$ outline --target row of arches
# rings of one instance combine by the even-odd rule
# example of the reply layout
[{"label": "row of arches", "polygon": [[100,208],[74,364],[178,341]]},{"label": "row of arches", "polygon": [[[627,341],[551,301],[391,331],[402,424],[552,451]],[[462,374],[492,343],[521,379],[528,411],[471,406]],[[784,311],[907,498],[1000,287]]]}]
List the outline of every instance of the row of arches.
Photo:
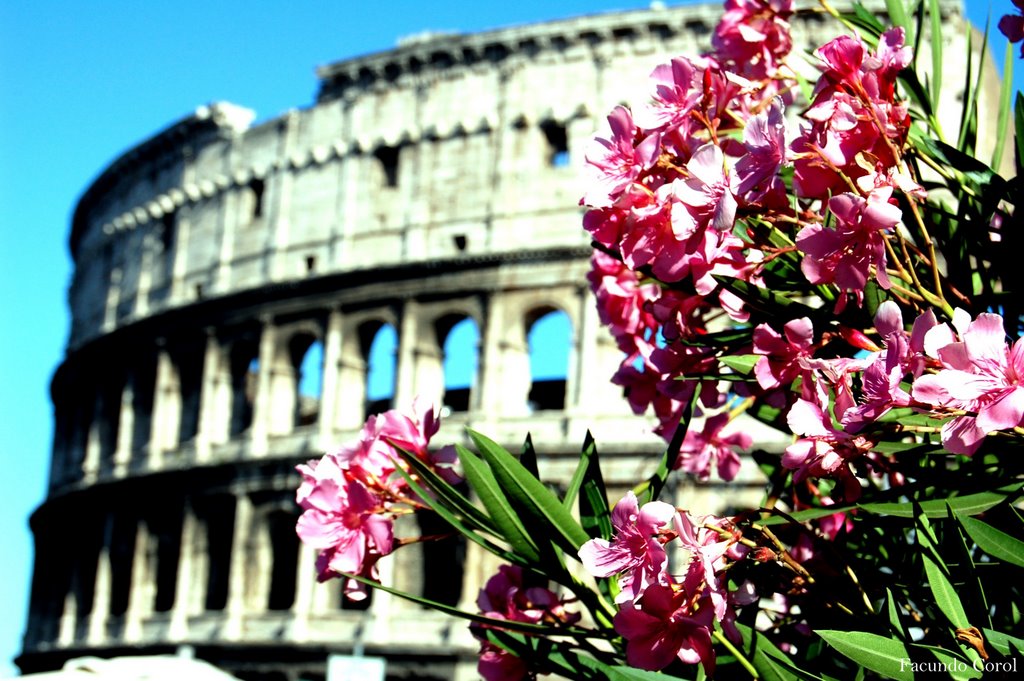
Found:
[{"label": "row of arches", "polygon": [[[71,482],[93,475],[127,473],[139,467],[157,468],[169,458],[208,455],[212,447],[247,441],[253,454],[265,452],[273,438],[309,431],[323,436],[359,427],[368,416],[408,402],[422,394],[449,415],[481,409],[482,356],[485,344],[476,315],[450,310],[437,315],[415,314],[326,315],[244,325],[207,334],[206,339],[178,339],[150,352],[117,348],[63,373],[54,390],[57,415],[53,485]],[[573,325],[566,311],[549,306],[531,309],[521,320],[519,335],[500,328],[496,363],[509,363],[504,379],[520,386],[502,392],[502,410],[518,415],[565,409],[570,358],[574,344]]]}]

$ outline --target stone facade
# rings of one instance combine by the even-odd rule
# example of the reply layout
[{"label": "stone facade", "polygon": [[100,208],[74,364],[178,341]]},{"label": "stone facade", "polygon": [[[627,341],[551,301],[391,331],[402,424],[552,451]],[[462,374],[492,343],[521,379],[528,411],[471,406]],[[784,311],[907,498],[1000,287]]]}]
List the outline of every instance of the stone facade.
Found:
[{"label": "stone facade", "polygon": [[[578,174],[585,142],[616,102],[643,99],[650,68],[671,55],[705,50],[721,9],[716,5],[611,14],[483,33],[415,39],[393,50],[324,67],[316,104],[251,127],[252,113],[227,103],[203,107],[115,160],[84,193],[74,214],[70,244],[76,267],[69,295],[73,325],[66,357],[51,383],[56,425],[49,497],[31,518],[38,552],[21,668],[27,672],[58,668],[70,656],[169,652],[182,645],[245,680],[324,679],[328,653],[386,655],[389,678],[471,678],[476,647],[464,625],[377,592],[367,610],[343,604],[337,582],[316,585],[312,555],[295,538],[294,465],[354,435],[368,413],[382,406],[367,395],[368,351],[381,329],[389,325],[398,337],[391,403],[406,404],[418,393],[449,406],[439,441],[464,441],[468,425],[515,449],[530,430],[547,478],[566,480],[588,428],[599,442],[606,479],[620,492],[647,475],[662,445],[608,381],[621,356],[599,322],[585,279],[590,248],[580,225]],[[428,582],[448,600],[469,607],[494,564],[453,541],[423,550],[406,548],[382,563],[385,581],[416,591]],[[564,316],[572,330],[564,380],[531,381],[528,333],[549,312]],[[447,335],[467,319],[479,336],[477,375],[470,389],[447,390],[443,365]],[[678,485],[681,505],[723,512],[742,494],[760,496],[760,481],[751,476],[730,487]],[[818,43],[822,16],[808,9],[792,21],[798,50]],[[302,373],[311,348],[321,354],[319,395],[302,395]],[[949,5],[950,51],[962,46],[959,9]],[[436,532],[425,518],[398,533]],[[762,433],[761,447],[779,447],[778,434]]]}]

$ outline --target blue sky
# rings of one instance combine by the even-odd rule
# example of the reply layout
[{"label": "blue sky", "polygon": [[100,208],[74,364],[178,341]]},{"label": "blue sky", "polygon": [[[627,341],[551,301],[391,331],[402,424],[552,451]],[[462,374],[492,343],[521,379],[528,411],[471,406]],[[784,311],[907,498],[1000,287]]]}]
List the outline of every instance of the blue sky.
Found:
[{"label": "blue sky", "polygon": [[[62,355],[68,327],[65,291],[71,273],[66,241],[70,214],[80,193],[101,169],[121,152],[207,102],[225,100],[254,109],[261,120],[313,102],[316,89],[314,66],[394,46],[396,38],[425,30],[468,31],[647,5],[631,0],[518,0],[514,2],[340,2],[301,0],[295,2],[185,1],[176,4],[119,0],[88,2],[0,2],[0,315],[5,329],[0,335],[0,467],[0,536],[6,539],[0,569],[0,678],[15,672],[10,660],[18,651],[26,613],[31,550],[26,518],[44,495],[52,428],[48,382]],[[969,0],[969,16],[982,23],[988,3]],[[994,19],[1013,9],[1009,0],[994,3]],[[1001,64],[1003,42],[998,38],[994,50]]]}]

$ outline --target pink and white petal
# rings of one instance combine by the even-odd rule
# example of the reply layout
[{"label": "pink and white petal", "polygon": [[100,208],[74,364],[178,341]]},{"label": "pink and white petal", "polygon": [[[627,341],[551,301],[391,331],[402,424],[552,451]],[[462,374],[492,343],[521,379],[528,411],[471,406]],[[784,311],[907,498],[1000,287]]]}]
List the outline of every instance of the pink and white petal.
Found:
[{"label": "pink and white petal", "polygon": [[980,409],[977,418],[977,427],[986,432],[1010,429],[1020,425],[1024,412],[1024,387],[1014,386],[1013,388],[1003,391],[1001,395],[991,402]]},{"label": "pink and white petal", "polygon": [[988,433],[978,428],[975,417],[963,416],[953,419],[945,424],[942,429],[941,436],[944,448],[953,453],[969,456],[974,455]]}]

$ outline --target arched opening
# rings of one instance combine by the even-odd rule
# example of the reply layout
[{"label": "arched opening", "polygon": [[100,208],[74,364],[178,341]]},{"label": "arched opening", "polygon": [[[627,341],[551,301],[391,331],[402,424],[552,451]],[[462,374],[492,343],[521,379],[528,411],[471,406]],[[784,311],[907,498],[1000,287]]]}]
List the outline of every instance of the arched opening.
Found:
[{"label": "arched opening", "polygon": [[531,383],[528,400],[531,411],[552,410],[560,410],[565,408],[566,387],[570,348],[572,343],[572,326],[567,314],[563,311],[549,308],[535,311],[527,319],[527,342],[529,355]]},{"label": "arched opening", "polygon": [[295,369],[295,401],[294,426],[298,427],[316,424],[318,418],[322,394],[324,347],[320,339],[308,334],[297,334],[290,343],[293,365]]},{"label": "arched opening", "polygon": [[291,609],[295,599],[299,549],[299,541],[295,531],[297,514],[281,510],[269,513],[266,519],[272,558],[269,588],[267,599],[267,609],[273,611],[282,611]]},{"label": "arched opening", "polygon": [[259,371],[258,348],[256,342],[243,340],[234,343],[230,351],[231,391],[229,437],[236,437],[251,428],[253,418]]},{"label": "arched opening", "polygon": [[222,611],[226,606],[229,593],[230,573],[235,515],[235,499],[227,495],[219,495],[195,501],[196,516],[200,519],[203,528],[201,549],[206,563],[204,609],[208,611]]},{"label": "arched opening", "polygon": [[176,364],[178,375],[181,408],[178,435],[178,441],[179,445],[193,440],[198,432],[200,399],[203,365],[203,351],[198,347],[191,345],[184,349],[178,354]]},{"label": "arched opening", "polygon": [[443,404],[450,412],[465,412],[469,410],[471,393],[475,386],[478,367],[479,330],[475,321],[468,317],[449,316],[441,319],[438,323],[438,336],[443,339],[442,349],[443,353],[444,393]]},{"label": "arched opening", "polygon": [[393,406],[397,363],[397,333],[391,324],[384,324],[374,328],[368,324],[364,326],[370,339],[365,354],[367,366],[366,375],[366,391],[364,413],[366,417],[386,411]]}]

